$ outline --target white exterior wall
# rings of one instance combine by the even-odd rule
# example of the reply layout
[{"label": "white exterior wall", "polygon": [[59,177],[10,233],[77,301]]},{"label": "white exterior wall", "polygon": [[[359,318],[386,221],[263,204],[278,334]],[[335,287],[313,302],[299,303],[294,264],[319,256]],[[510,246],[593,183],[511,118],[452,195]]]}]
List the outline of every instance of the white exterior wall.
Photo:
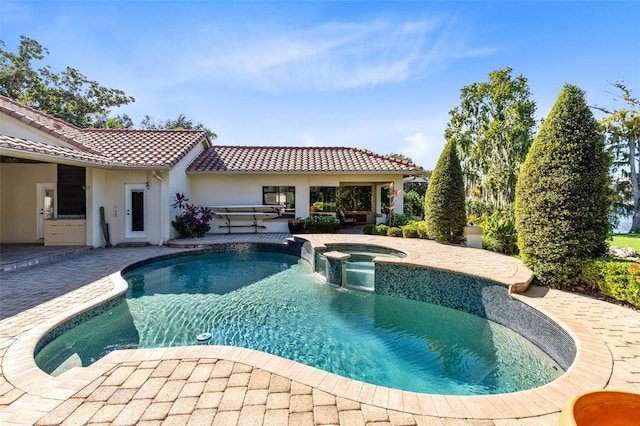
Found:
[{"label": "white exterior wall", "polygon": [[0,123],[0,134],[21,138],[37,142],[45,143],[50,145],[66,147],[74,147],[70,144],[68,144],[47,133],[40,131],[29,125],[13,117],[3,114]]},{"label": "white exterior wall", "polygon": [[57,183],[57,168],[56,164],[4,163],[0,166],[0,243],[38,243],[36,228],[38,215],[36,183]]},{"label": "white exterior wall", "polygon": [[176,194],[181,193],[187,196],[192,203],[191,177],[186,174],[186,169],[191,163],[204,149],[202,145],[193,149],[182,159],[176,164],[172,170],[161,175],[165,181],[165,192],[164,197],[165,211],[164,215],[165,221],[165,239],[176,238],[177,234],[170,223],[179,213],[179,209],[171,207],[175,201]]},{"label": "white exterior wall", "polygon": [[[402,188],[402,175],[364,174],[230,174],[189,174],[191,191],[190,202],[197,205],[206,206],[239,205],[262,205],[262,186],[296,186],[296,217],[305,218],[309,216],[310,194],[310,187],[317,186],[338,186],[348,184],[359,184],[372,185],[374,194],[372,205],[377,206],[377,212],[380,205],[376,191],[378,184],[393,182],[396,187]],[[288,232],[287,219],[271,219],[259,222],[267,228],[263,232]],[[216,219],[213,224],[210,232],[219,233],[227,233],[227,228],[219,228],[223,221]],[[403,210],[402,195],[396,199],[396,212],[400,214]],[[254,232],[254,228],[237,228],[232,232]],[[237,222],[243,224],[246,222]]]},{"label": "white exterior wall", "polygon": [[104,247],[106,242],[103,235],[100,220],[100,207],[105,207],[105,215],[108,219],[109,205],[107,204],[108,200],[108,196],[106,170],[93,168],[86,168],[86,175],[87,186],[86,197],[86,214],[87,244],[96,247]]},{"label": "white exterior wall", "polygon": [[[114,171],[109,169],[106,174],[105,194],[96,194],[104,204],[106,220],[109,226],[110,241],[112,245],[123,243],[138,243],[147,242],[153,244],[159,244],[161,239],[160,232],[160,211],[159,207],[161,187],[158,183],[152,183],[153,176],[151,171],[142,170],[140,171],[130,170]],[[149,181],[149,188],[145,190],[144,211],[144,222],[145,234],[144,238],[126,238],[126,222],[127,218],[126,209],[126,184],[146,185]],[[97,210],[97,219],[99,224],[99,210]]]}]

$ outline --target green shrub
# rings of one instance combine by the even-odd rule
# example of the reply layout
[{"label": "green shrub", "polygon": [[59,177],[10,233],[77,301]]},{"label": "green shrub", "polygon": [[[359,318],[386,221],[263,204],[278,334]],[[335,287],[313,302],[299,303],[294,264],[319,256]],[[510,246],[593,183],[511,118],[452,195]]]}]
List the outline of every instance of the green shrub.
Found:
[{"label": "green shrub", "polygon": [[412,217],[418,217],[422,218],[424,214],[424,196],[413,190],[408,191],[404,192],[403,200],[404,206],[404,213]]},{"label": "green shrub", "polygon": [[493,236],[487,235],[483,232],[482,237],[482,248],[486,250],[501,253],[503,252],[503,246],[501,242]]},{"label": "green shrub", "polygon": [[494,205],[475,198],[470,200],[466,201],[466,211],[468,217],[480,217],[484,215],[490,215],[494,213],[496,209]]},{"label": "green shrub", "polygon": [[381,235],[386,236],[389,228],[387,225],[383,224],[380,224],[375,227],[375,235]]},{"label": "green shrub", "polygon": [[483,229],[483,248],[488,250],[511,255],[518,253],[517,236],[513,215],[505,210],[489,215],[484,214],[473,222]]},{"label": "green shrub", "polygon": [[386,224],[387,226],[400,227],[405,225],[414,220],[412,215],[404,214],[392,213],[387,219]]},{"label": "green shrub", "polygon": [[611,158],[605,151],[604,138],[595,119],[584,98],[584,92],[575,86],[565,85],[547,118],[543,122],[522,166],[516,188],[515,214],[521,260],[533,270],[540,282],[553,287],[564,288],[575,282],[585,260],[603,255],[607,248],[606,240],[609,232],[608,214],[610,205],[609,190],[610,179],[608,173]]},{"label": "green shrub", "polygon": [[311,233],[336,233],[340,229],[341,225],[339,220],[332,216],[328,215],[313,215],[302,220],[302,228],[304,232]]},{"label": "green shrub", "polygon": [[387,231],[387,236],[394,237],[403,237],[403,232],[401,228],[397,227],[389,227]]},{"label": "green shrub", "polygon": [[619,300],[628,302],[640,308],[640,262],[619,259],[605,258],[600,259],[589,260],[584,263],[581,276],[582,282],[594,288],[599,288],[602,293]]},{"label": "green shrub", "polygon": [[415,223],[411,223],[401,227],[402,232],[402,236],[405,238],[418,238],[418,234]]},{"label": "green shrub", "polygon": [[464,239],[463,231],[466,224],[465,197],[463,178],[459,159],[456,151],[456,147],[453,141],[449,141],[442,152],[430,179],[425,198],[425,220],[430,238],[440,241],[455,243],[461,243]]},{"label": "green shrub", "polygon": [[369,223],[363,226],[363,232],[364,234],[368,234],[370,235],[375,233],[376,224]]},{"label": "green shrub", "polygon": [[414,222],[414,224],[419,239],[428,239],[428,234],[427,225],[425,221]]}]

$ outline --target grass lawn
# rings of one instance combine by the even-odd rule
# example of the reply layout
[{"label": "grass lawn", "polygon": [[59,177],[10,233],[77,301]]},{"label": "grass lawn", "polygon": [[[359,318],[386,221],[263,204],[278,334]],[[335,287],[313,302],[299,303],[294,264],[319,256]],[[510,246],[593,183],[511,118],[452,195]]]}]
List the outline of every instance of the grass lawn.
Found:
[{"label": "grass lawn", "polygon": [[614,234],[610,243],[610,245],[622,248],[626,248],[630,247],[634,248],[638,252],[640,252],[640,234]]}]

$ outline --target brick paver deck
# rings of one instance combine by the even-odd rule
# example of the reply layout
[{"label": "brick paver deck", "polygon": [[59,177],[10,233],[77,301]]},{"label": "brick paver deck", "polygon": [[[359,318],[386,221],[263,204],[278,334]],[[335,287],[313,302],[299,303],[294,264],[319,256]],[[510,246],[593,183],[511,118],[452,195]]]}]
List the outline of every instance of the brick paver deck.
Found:
[{"label": "brick paver deck", "polygon": [[[394,390],[350,380],[284,359],[248,349],[216,346],[199,346],[119,351],[113,352],[87,368],[74,369],[56,378],[50,377],[36,367],[33,360],[33,348],[41,336],[56,323],[122,291],[124,284],[117,271],[137,260],[186,249],[162,247],[98,249],[48,264],[2,273],[0,277],[0,424],[99,424],[330,425],[557,425],[559,410],[572,395],[590,389],[607,388],[640,392],[640,312],[575,294],[536,288],[516,297],[548,315],[570,330],[578,345],[577,359],[567,373],[553,383],[534,390],[502,395],[466,397],[419,394]],[[472,271],[508,284],[516,284],[526,279],[529,272],[513,259],[478,250],[439,245],[428,241],[354,235],[306,236],[315,245],[345,242],[391,245],[410,254],[403,262],[436,266],[464,272]],[[281,242],[287,235],[262,234],[245,236],[210,236],[205,242],[212,243],[256,238],[269,242]]]}]

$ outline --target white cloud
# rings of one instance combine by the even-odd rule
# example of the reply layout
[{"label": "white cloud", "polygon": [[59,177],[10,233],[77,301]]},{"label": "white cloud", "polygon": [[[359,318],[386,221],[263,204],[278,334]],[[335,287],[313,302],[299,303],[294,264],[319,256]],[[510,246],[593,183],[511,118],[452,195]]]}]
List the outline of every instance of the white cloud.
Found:
[{"label": "white cloud", "polygon": [[400,152],[404,155],[410,158],[417,164],[426,169],[433,169],[443,147],[443,143],[442,138],[437,138],[432,135],[429,136],[422,132],[417,132],[414,134],[410,135],[405,138],[405,143],[402,147]]},{"label": "white cloud", "polygon": [[490,53],[490,50],[470,49],[458,37],[454,19],[425,18],[421,20],[405,21],[379,19],[366,22],[329,22],[310,27],[282,27],[275,31],[269,26],[269,31],[257,29],[252,32],[236,31],[232,37],[228,32],[217,30],[206,35],[211,44],[202,48],[195,59],[196,71],[202,78],[217,80],[236,81],[242,84],[249,84],[263,91],[299,90],[314,91],[338,90],[400,82],[425,73],[432,67],[456,58]]},{"label": "white cloud", "polygon": [[313,147],[317,146],[317,144],[315,140],[315,138],[310,135],[306,134],[304,134],[303,136],[302,134],[303,142],[303,146],[309,147]]}]

